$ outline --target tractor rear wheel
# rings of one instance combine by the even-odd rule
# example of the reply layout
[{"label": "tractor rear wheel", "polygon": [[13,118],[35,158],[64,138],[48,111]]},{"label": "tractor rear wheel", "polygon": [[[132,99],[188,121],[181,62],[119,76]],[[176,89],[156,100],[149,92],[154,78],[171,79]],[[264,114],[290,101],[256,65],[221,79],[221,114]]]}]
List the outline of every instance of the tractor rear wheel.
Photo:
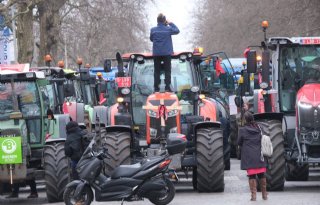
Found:
[{"label": "tractor rear wheel", "polygon": [[307,164],[300,166],[298,164],[294,163],[286,163],[286,180],[289,181],[308,181],[309,175],[309,168],[308,164]]},{"label": "tractor rear wheel", "polygon": [[224,167],[223,144],[223,134],[221,129],[211,128],[201,128],[197,130],[196,143],[197,164],[196,175],[192,178],[197,180],[196,188],[200,192],[220,192],[224,191]]},{"label": "tractor rear wheel", "polygon": [[121,165],[127,164],[131,164],[130,148],[131,142],[131,136],[129,132],[110,132],[106,133],[106,132],[107,131],[103,130],[101,132],[102,142],[101,142],[104,147],[105,145],[108,150],[108,156],[111,157],[105,160],[104,159],[105,167],[105,174],[109,176],[115,168]]},{"label": "tractor rear wheel", "polygon": [[273,153],[272,157],[268,158],[268,164],[266,176],[267,180],[267,189],[270,191],[281,191],[284,189],[285,177],[285,168],[284,145],[284,139],[282,129],[282,124],[280,121],[276,120],[264,120],[262,121],[258,121],[260,127],[264,130],[264,134],[268,135],[270,138],[272,142],[273,146]]},{"label": "tractor rear wheel", "polygon": [[63,200],[63,194],[66,186],[69,180],[69,174],[68,169],[69,171],[68,159],[65,155],[64,148],[64,142],[57,142],[55,143],[49,144],[44,147],[44,166],[45,176],[46,190],[47,198],[49,203],[54,202],[58,202]]}]

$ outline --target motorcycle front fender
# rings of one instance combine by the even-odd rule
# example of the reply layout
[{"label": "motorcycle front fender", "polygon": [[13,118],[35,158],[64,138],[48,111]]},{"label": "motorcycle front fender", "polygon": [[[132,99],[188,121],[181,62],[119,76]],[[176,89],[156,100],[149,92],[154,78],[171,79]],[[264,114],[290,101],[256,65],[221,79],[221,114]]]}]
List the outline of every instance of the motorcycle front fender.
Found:
[{"label": "motorcycle front fender", "polygon": [[71,182],[66,185],[67,189],[68,188],[75,186],[78,186],[78,184],[83,183],[81,180],[75,180]]},{"label": "motorcycle front fender", "polygon": [[86,185],[86,183],[82,181],[80,181],[80,182],[77,186],[75,190],[74,197],[75,199],[79,199],[81,196],[82,192],[84,189]]}]

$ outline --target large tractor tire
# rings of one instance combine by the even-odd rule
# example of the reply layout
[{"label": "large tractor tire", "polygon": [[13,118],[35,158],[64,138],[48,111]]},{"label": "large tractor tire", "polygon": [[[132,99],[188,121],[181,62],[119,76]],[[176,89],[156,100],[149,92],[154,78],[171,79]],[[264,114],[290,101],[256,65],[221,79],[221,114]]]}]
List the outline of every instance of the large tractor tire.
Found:
[{"label": "large tractor tire", "polygon": [[282,128],[282,124],[280,121],[276,120],[264,120],[258,122],[260,126],[264,131],[264,134],[269,135],[273,145],[273,153],[272,157],[268,159],[268,167],[266,175],[267,179],[267,189],[270,191],[283,191],[284,187],[285,179],[285,167],[284,144],[284,140]]},{"label": "large tractor tire", "polygon": [[300,166],[298,164],[294,163],[286,163],[286,180],[289,181],[308,181],[309,175],[309,168],[308,164],[307,164]]},{"label": "large tractor tire", "polygon": [[58,202],[63,201],[63,194],[66,186],[69,181],[69,174],[68,170],[69,170],[68,160],[65,155],[64,148],[64,142],[53,143],[45,146],[43,158],[45,175],[46,190],[47,198],[49,203],[54,202]]},{"label": "large tractor tire", "polygon": [[104,130],[101,132],[102,140],[102,145],[106,147],[108,150],[108,156],[111,158],[108,158],[104,161],[105,165],[105,174],[109,176],[114,169],[120,165],[131,164],[130,146],[131,144],[131,136],[129,132],[110,132],[106,133]]},{"label": "large tractor tire", "polygon": [[201,128],[197,130],[196,139],[196,146],[197,168],[193,180],[197,181],[196,186],[194,182],[194,187],[196,187],[199,192],[220,192],[224,191],[224,167],[223,144],[223,134],[221,129],[211,128]]}]

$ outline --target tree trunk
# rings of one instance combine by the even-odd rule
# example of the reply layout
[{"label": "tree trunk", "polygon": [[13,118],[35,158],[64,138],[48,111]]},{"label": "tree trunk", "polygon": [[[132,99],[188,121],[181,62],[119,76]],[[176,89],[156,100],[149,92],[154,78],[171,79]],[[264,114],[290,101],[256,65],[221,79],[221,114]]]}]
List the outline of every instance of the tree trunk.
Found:
[{"label": "tree trunk", "polygon": [[19,3],[17,6],[17,12],[22,14],[17,17],[16,26],[16,32],[18,52],[18,63],[31,63],[33,59],[34,44],[33,31],[33,17],[32,8],[30,7],[28,12],[24,13],[27,9],[28,4],[26,2],[24,3]]},{"label": "tree trunk", "polygon": [[40,31],[40,45],[39,52],[38,65],[40,66],[45,64],[44,60],[44,56],[48,54],[50,54],[54,61],[57,54],[59,37],[60,33],[60,15],[59,11],[62,6],[64,5],[67,0],[56,0],[52,1],[42,1],[38,4]]}]

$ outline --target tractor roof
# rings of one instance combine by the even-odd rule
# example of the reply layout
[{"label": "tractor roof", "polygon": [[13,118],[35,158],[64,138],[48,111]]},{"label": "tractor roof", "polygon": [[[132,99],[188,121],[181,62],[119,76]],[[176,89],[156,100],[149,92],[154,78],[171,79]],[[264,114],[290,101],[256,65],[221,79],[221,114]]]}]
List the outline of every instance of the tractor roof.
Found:
[{"label": "tractor roof", "polygon": [[286,37],[272,37],[270,38],[269,39],[269,43],[272,44],[292,44],[309,45],[320,45],[320,37]]},{"label": "tractor roof", "polygon": [[45,78],[45,74],[43,72],[35,71],[31,70],[29,64],[11,64],[7,65],[0,65],[0,72],[1,80],[6,80],[10,78],[15,78],[13,79],[19,78],[23,79],[24,78],[30,78],[28,79],[35,78]]},{"label": "tractor roof", "polygon": [[[144,57],[145,58],[153,58],[153,57],[152,53],[126,53],[122,55],[123,60],[124,59],[128,59],[133,55],[140,55]],[[188,53],[192,54],[192,52],[175,52],[170,56],[174,57],[178,57],[182,54],[190,54]]]}]

